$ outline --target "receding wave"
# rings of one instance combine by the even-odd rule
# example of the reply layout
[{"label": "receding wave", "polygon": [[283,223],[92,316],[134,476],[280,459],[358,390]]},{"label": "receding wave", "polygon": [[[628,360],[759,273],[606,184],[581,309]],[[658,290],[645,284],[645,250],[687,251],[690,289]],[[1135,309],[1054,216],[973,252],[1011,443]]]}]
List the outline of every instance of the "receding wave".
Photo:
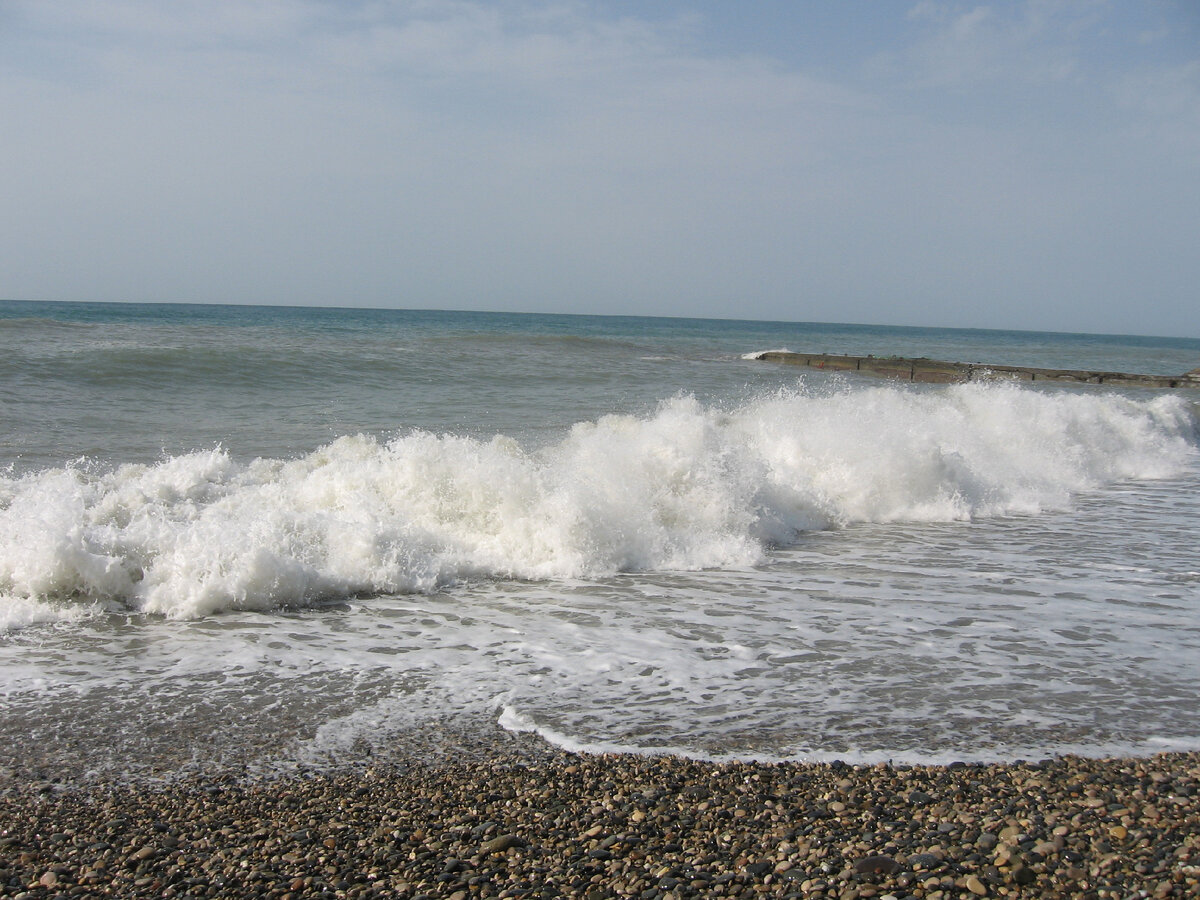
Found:
[{"label": "receding wave", "polygon": [[686,570],[759,564],[772,545],[786,544],[802,532],[864,522],[951,521],[1065,508],[1074,493],[1125,480],[1171,477],[1196,462],[1198,425],[1188,403],[1174,394],[1139,400],[1097,393],[1039,392],[1012,386],[979,384],[922,392],[887,386],[819,396],[798,391],[779,392],[733,408],[706,407],[690,396],[673,398],[645,417],[611,416],[578,425],[555,445],[530,451],[504,435],[488,440],[415,431],[384,442],[365,436],[344,437],[296,460],[261,459],[241,464],[220,448],[172,457],[157,464],[98,468],[84,462],[0,480],[0,628],[69,616],[95,605],[191,618],[230,608],[271,609],[366,593],[431,591],[463,579],[592,577],[625,571]]}]

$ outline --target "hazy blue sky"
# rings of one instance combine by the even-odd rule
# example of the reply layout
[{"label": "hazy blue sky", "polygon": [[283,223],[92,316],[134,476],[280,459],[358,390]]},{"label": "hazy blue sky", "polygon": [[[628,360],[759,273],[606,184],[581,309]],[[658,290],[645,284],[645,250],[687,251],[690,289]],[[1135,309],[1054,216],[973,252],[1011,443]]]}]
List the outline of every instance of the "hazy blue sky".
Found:
[{"label": "hazy blue sky", "polygon": [[1024,2],[769,0],[738,2],[333,0],[0,0],[0,298],[273,303],[676,315],[1139,333],[1200,336],[1200,2],[1193,0],[1031,0]]}]

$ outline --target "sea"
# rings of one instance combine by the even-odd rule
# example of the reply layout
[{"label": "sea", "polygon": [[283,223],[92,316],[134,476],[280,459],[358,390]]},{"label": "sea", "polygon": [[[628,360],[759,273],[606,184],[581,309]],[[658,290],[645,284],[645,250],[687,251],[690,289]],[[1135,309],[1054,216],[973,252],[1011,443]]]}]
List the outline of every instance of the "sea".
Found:
[{"label": "sea", "polygon": [[1145,754],[1200,746],[1200,392],[1042,383],[910,384],[755,360],[768,349],[1179,375],[1200,365],[1199,339],[692,319],[221,305],[3,302],[0,306],[0,779],[165,778],[225,766],[266,775],[426,753],[456,753],[510,735],[575,751],[682,754],[693,758],[915,763]]}]

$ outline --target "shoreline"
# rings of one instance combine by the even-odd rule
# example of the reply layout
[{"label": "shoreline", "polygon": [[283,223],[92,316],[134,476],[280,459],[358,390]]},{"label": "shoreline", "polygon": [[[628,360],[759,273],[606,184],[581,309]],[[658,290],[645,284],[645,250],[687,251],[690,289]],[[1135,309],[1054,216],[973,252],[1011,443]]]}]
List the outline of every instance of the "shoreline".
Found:
[{"label": "shoreline", "polygon": [[591,755],[531,747],[519,741],[457,756],[403,758],[327,772],[247,780],[233,772],[185,775],[168,783],[91,783],[70,788],[0,781],[0,896],[243,897],[586,897],[794,897],[950,900],[959,897],[1186,897],[1200,893],[1200,752],[1102,759],[1066,756],[1037,762],[899,766],[832,763],[712,763],[671,756]]}]

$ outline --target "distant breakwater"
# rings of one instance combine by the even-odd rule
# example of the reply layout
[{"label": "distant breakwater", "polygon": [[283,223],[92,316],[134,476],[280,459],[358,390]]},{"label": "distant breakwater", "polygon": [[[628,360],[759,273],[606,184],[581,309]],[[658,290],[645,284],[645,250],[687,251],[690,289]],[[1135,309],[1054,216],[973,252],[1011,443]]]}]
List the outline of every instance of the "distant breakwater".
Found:
[{"label": "distant breakwater", "polygon": [[807,367],[832,372],[855,372],[872,376],[931,383],[951,383],[984,380],[1044,381],[1119,386],[1132,386],[1158,388],[1200,388],[1200,369],[1176,376],[1136,374],[1105,371],[1072,370],[931,360],[927,358],[887,357],[816,354],[787,351],[766,351],[752,355],[753,359]]}]

